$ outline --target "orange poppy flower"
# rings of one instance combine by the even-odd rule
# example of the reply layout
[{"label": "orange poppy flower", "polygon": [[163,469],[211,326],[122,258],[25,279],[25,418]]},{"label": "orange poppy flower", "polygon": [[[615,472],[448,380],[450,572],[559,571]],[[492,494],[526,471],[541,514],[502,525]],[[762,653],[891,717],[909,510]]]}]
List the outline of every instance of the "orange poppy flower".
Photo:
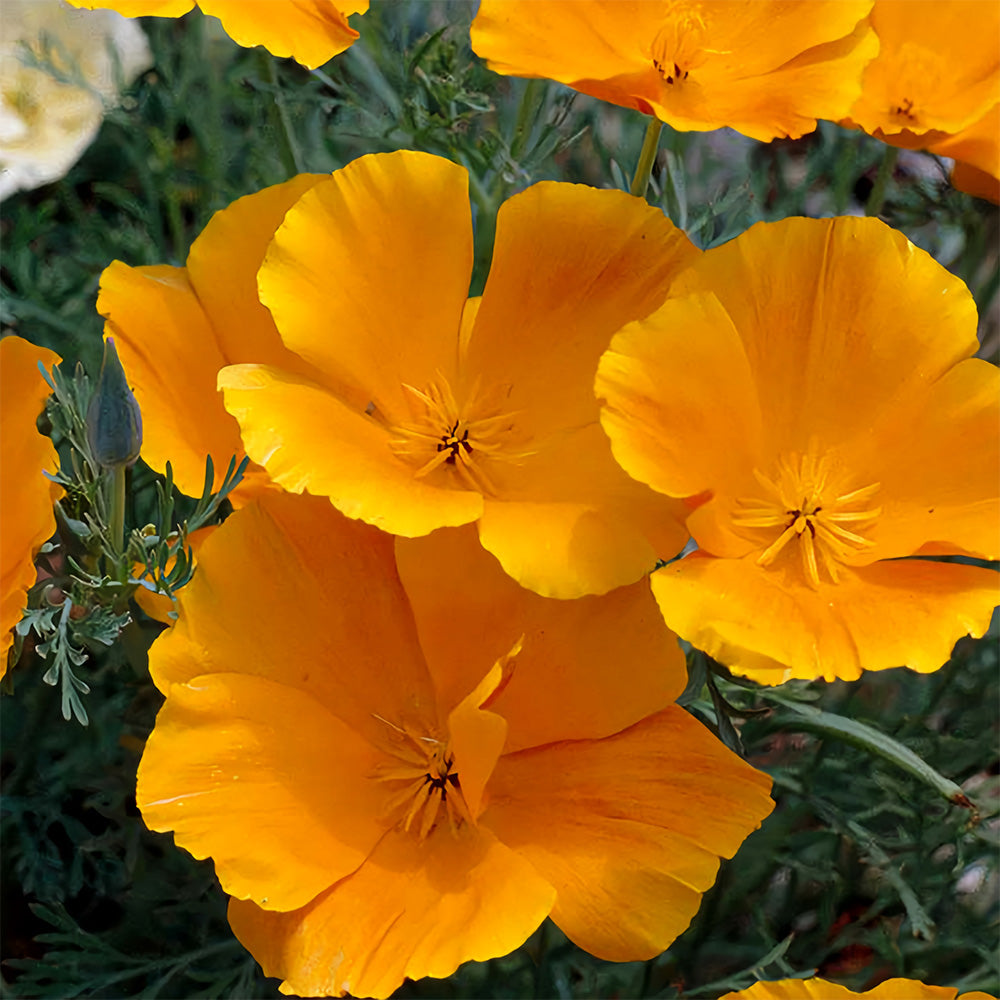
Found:
[{"label": "orange poppy flower", "polygon": [[746,989],[725,994],[720,1000],[997,1000],[980,990],[958,995],[958,989],[951,987],[929,986],[915,980],[897,978],[885,981],[872,989],[858,993],[838,984],[818,978],[805,979],[789,979],[778,981],[761,981]]},{"label": "orange poppy flower", "polygon": [[179,595],[180,619],[150,650],[150,671],[166,698],[139,768],[137,798],[146,822],[200,858],[211,856],[230,903],[233,931],[287,993],[386,997],[407,978],[449,976],[461,962],[503,955],[521,944],[548,914],[580,946],[607,960],[642,959],[660,953],[686,926],[715,877],[719,856],[729,856],[771,810],[768,778],[739,760],[673,702],[685,683],[684,659],[644,583],[572,602],[539,598],[508,578],[466,527],[414,540],[395,538],[340,514],[324,499],[273,492],[235,513],[203,544],[196,577]]},{"label": "orange poppy flower", "polygon": [[110,9],[128,17],[150,16],[179,17],[198,6],[204,14],[218,18],[227,34],[242,47],[262,45],[274,56],[293,58],[310,69],[318,67],[349,47],[360,35],[348,25],[347,15],[366,12],[369,0],[196,0],[138,0],[67,0],[75,7],[90,9]]},{"label": "orange poppy flower", "polygon": [[422,153],[403,151],[362,157],[314,186],[286,214],[259,273],[260,300],[269,308],[284,344],[323,374],[304,379],[278,365],[236,365],[219,373],[227,409],[239,419],[246,451],[286,490],[327,496],[340,510],[395,534],[418,537],[440,527],[478,521],[481,542],[521,584],[548,596],[575,597],[633,582],[684,545],[681,506],[637,485],[616,466],[599,422],[591,385],[599,356],[617,328],[659,306],[673,277],[699,253],[659,210],[620,192],[545,181],[510,199],[500,210],[491,272],[482,298],[467,299],[473,256],[467,171],[449,161]]},{"label": "orange poppy flower", "polygon": [[[911,149],[925,149],[960,161],[953,179],[961,189],[997,200],[1000,179],[1000,5],[980,0],[950,0],[940,3],[910,3],[899,0],[876,0],[870,20],[880,42],[879,55],[865,68],[861,95],[851,110],[850,122],[889,144]],[[985,183],[975,175],[984,173],[993,180]]]},{"label": "orange poppy flower", "polygon": [[471,30],[472,47],[494,71],[508,75],[549,78],[606,101],[652,115],[681,131],[705,131],[727,126],[755,139],[796,138],[815,129],[818,119],[842,119],[858,96],[862,69],[877,51],[878,43],[866,20],[872,0],[741,0],[482,0]]},{"label": "orange poppy flower", "polygon": [[55,353],[15,336],[0,339],[0,466],[0,511],[2,515],[0,557],[0,676],[6,671],[7,655],[13,643],[12,630],[21,617],[26,591],[35,581],[34,556],[41,545],[55,530],[53,500],[60,490],[42,475],[45,469],[55,471],[58,465],[57,456],[50,440],[37,432],[35,424],[50,390],[38,369],[38,361],[48,369],[61,360]]},{"label": "orange poppy flower", "polygon": [[[322,179],[322,175],[303,175],[243,198],[215,215],[192,246],[184,268],[164,265],[132,267],[115,260],[102,274],[97,309],[106,319],[105,333],[113,337],[144,419],[143,460],[162,473],[170,460],[176,485],[186,495],[201,496],[207,455],[213,457],[216,490],[233,455],[241,459],[244,453],[237,423],[226,411],[216,385],[218,369],[235,362],[265,361],[306,374],[312,369],[282,345],[269,313],[257,300],[256,275],[267,245],[288,208],[305,191]],[[230,498],[237,507],[271,483],[261,468],[251,466]]]},{"label": "orange poppy flower", "polygon": [[1000,505],[998,501],[1000,373],[992,364],[970,357],[977,349],[975,304],[964,285],[922,251],[875,219],[792,219],[756,226],[729,243],[705,253],[676,284],[662,309],[618,333],[601,361],[595,388],[607,402],[601,417],[618,461],[636,478],[671,496],[710,495],[687,519],[699,551],[653,573],[652,584],[667,624],[688,641],[739,671],[768,684],[794,677],[857,678],[862,670],[906,665],[923,672],[940,667],[961,635],[984,633],[999,595],[996,572],[974,566],[902,557],[957,553],[995,560],[1000,553]]}]

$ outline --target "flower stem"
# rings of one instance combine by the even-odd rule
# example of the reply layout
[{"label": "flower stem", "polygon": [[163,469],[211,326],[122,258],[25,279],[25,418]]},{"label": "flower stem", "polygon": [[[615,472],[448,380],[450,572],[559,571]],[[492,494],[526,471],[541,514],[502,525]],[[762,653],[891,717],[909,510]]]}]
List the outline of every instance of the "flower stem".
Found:
[{"label": "flower stem", "polygon": [[894,171],[898,156],[899,149],[894,146],[887,146],[886,152],[880,163],[874,183],[865,206],[865,216],[878,216],[884,204],[888,183]]},{"label": "flower stem", "polygon": [[635,174],[629,192],[636,197],[645,198],[652,170],[656,156],[662,124],[657,118],[651,116],[647,127]]},{"label": "flower stem", "polygon": [[110,523],[111,539],[116,557],[120,557],[123,553],[124,545],[124,518],[126,487],[126,468],[123,463],[110,470],[110,488],[111,492],[110,503]]},{"label": "flower stem", "polygon": [[291,122],[279,81],[275,60],[269,53],[263,50],[260,54],[260,60],[263,70],[263,74],[272,91],[272,101],[270,105],[270,114],[273,128],[277,141],[279,155],[289,178],[304,171],[301,155],[291,127]]}]

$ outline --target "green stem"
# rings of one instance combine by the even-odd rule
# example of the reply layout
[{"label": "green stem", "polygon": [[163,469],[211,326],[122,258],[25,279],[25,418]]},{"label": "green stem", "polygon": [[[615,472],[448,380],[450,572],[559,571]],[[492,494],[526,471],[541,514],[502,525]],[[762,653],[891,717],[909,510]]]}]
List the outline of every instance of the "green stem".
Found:
[{"label": "green stem", "polygon": [[110,522],[111,540],[114,547],[115,555],[119,557],[123,555],[124,545],[124,519],[126,488],[126,469],[124,465],[119,465],[109,471],[111,476],[110,483],[111,494],[110,511]]},{"label": "green stem", "polygon": [[775,688],[760,690],[761,696],[795,712],[798,717],[791,725],[840,740],[875,755],[904,770],[921,780],[951,803],[972,810],[972,823],[978,822],[978,810],[958,785],[942,775],[907,747],[885,734],[869,726],[851,719],[825,712],[815,707],[781,695]]},{"label": "green stem", "polygon": [[[526,86],[519,107],[510,149],[512,159],[518,161],[523,153],[537,117],[545,98],[544,89],[545,85],[543,81],[538,79],[531,79]],[[541,101],[537,98],[541,92]]]},{"label": "green stem", "polygon": [[651,117],[647,126],[642,148],[634,177],[630,188],[630,192],[634,197],[645,198],[658,147],[662,124],[657,118]]},{"label": "green stem", "polygon": [[899,149],[894,146],[887,146],[885,154],[880,162],[875,181],[865,206],[865,212],[867,216],[878,216],[884,204],[888,183],[894,171],[898,156]]},{"label": "green stem", "polygon": [[288,111],[280,85],[275,60],[265,50],[259,54],[265,78],[272,90],[272,102],[270,106],[270,114],[280,156],[284,167],[289,177],[304,172],[301,154],[294,136]]}]

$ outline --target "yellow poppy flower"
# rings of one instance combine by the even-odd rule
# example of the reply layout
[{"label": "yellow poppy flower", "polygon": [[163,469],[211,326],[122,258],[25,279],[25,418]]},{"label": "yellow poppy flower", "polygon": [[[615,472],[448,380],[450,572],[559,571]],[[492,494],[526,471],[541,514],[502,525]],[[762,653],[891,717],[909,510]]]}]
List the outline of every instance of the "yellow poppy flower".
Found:
[{"label": "yellow poppy flower", "polygon": [[326,496],[341,510],[397,535],[420,536],[440,527],[478,521],[481,542],[521,584],[548,596],[577,597],[635,581],[686,541],[682,506],[636,484],[617,467],[601,428],[591,386],[599,357],[620,325],[649,313],[664,299],[670,280],[699,253],[659,210],[620,192],[543,181],[500,207],[492,267],[482,298],[467,299],[473,255],[467,171],[449,161],[422,153],[406,151],[362,157],[311,188],[286,214],[259,273],[260,300],[269,308],[284,344],[323,374],[305,378],[276,366],[246,365],[224,368],[219,377],[227,408],[239,421],[247,453],[287,490]]},{"label": "yellow poppy flower", "polygon": [[35,581],[34,557],[39,547],[56,530],[52,502],[60,490],[42,475],[44,470],[55,471],[59,463],[51,441],[37,432],[35,424],[50,390],[37,367],[39,361],[48,369],[61,360],[55,353],[15,336],[8,336],[0,340],[0,501],[2,520],[0,531],[0,675],[6,671],[7,655],[13,641],[12,630],[21,617],[26,591]]},{"label": "yellow poppy flower", "polygon": [[[184,268],[164,265],[132,267],[116,260],[102,273],[97,309],[106,319],[105,334],[112,336],[145,421],[141,457],[160,473],[170,461],[177,487],[187,495],[201,496],[207,455],[213,457],[216,490],[232,457],[244,457],[237,423],[225,410],[216,383],[218,370],[229,363],[265,361],[306,374],[312,369],[282,345],[270,315],[257,299],[256,274],[270,240],[287,210],[303,192],[322,179],[322,175],[303,175],[241,199],[215,215],[192,246]],[[237,507],[271,482],[261,468],[251,466],[230,498]]]},{"label": "yellow poppy flower", "polygon": [[407,978],[448,976],[463,962],[500,956],[519,946],[548,914],[581,947],[612,961],[657,955],[684,929],[716,874],[719,856],[729,856],[770,811],[769,780],[727,750],[673,702],[685,683],[683,658],[644,583],[572,602],[543,599],[516,585],[480,547],[470,526],[414,539],[397,539],[338,513],[325,499],[274,492],[235,513],[203,544],[196,577],[179,595],[180,619],[150,650],[150,673],[166,697],[139,768],[137,799],[146,822],[200,858],[211,856],[230,903],[233,931],[286,993],[386,997]]},{"label": "yellow poppy flower", "polygon": [[790,979],[778,981],[761,981],[746,989],[725,994],[720,1000],[997,1000],[985,993],[977,991],[961,994],[953,987],[929,986],[915,980],[897,978],[885,981],[872,989],[859,993],[838,984],[818,978],[806,979]]},{"label": "yellow poppy flower", "polygon": [[959,636],[984,633],[999,595],[996,572],[968,565],[902,557],[957,553],[995,560],[1000,553],[1000,505],[998,501],[1000,371],[971,355],[977,350],[975,305],[966,287],[931,258],[875,219],[792,220],[755,226],[728,244],[706,252],[676,284],[661,310],[619,332],[601,362],[595,388],[606,404],[601,417],[617,459],[634,477],[671,496],[711,495],[687,520],[700,551],[654,572],[651,582],[668,626],[735,670],[768,684],[794,677],[857,678],[862,670],[906,665],[920,671],[934,671],[946,660]]},{"label": "yellow poppy flower", "polygon": [[110,9],[129,17],[149,16],[180,17],[197,6],[206,15],[217,17],[228,35],[242,47],[262,45],[274,56],[293,58],[310,69],[318,67],[349,47],[360,35],[348,25],[347,15],[366,12],[369,0],[196,0],[67,0],[72,6],[89,9]]},{"label": "yellow poppy flower", "polygon": [[[997,200],[1000,181],[1000,5],[980,0],[949,0],[933,3],[914,3],[903,0],[876,0],[870,22],[881,42],[878,56],[865,68],[861,95],[851,110],[850,121],[884,142],[905,148],[927,150],[956,159],[960,164],[953,177],[958,187]],[[983,173],[993,180],[984,182]]]},{"label": "yellow poppy flower", "polygon": [[866,22],[872,0],[739,0],[482,0],[471,30],[472,47],[494,71],[508,75],[549,78],[606,101],[652,115],[681,131],[705,131],[727,126],[755,139],[795,138],[816,128],[817,119],[841,119],[859,95],[862,68],[876,54],[878,42]]}]

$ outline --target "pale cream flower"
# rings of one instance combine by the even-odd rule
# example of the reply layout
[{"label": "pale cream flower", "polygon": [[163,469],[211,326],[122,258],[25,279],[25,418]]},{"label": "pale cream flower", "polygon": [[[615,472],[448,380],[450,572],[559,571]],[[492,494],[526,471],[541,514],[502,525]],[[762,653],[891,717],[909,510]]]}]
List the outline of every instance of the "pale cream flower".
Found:
[{"label": "pale cream flower", "polygon": [[0,25],[0,199],[16,191],[34,188],[62,177],[95,138],[106,107],[115,103],[119,84],[131,82],[153,62],[143,30],[135,23],[109,11],[75,11],[60,0],[5,0]]}]

